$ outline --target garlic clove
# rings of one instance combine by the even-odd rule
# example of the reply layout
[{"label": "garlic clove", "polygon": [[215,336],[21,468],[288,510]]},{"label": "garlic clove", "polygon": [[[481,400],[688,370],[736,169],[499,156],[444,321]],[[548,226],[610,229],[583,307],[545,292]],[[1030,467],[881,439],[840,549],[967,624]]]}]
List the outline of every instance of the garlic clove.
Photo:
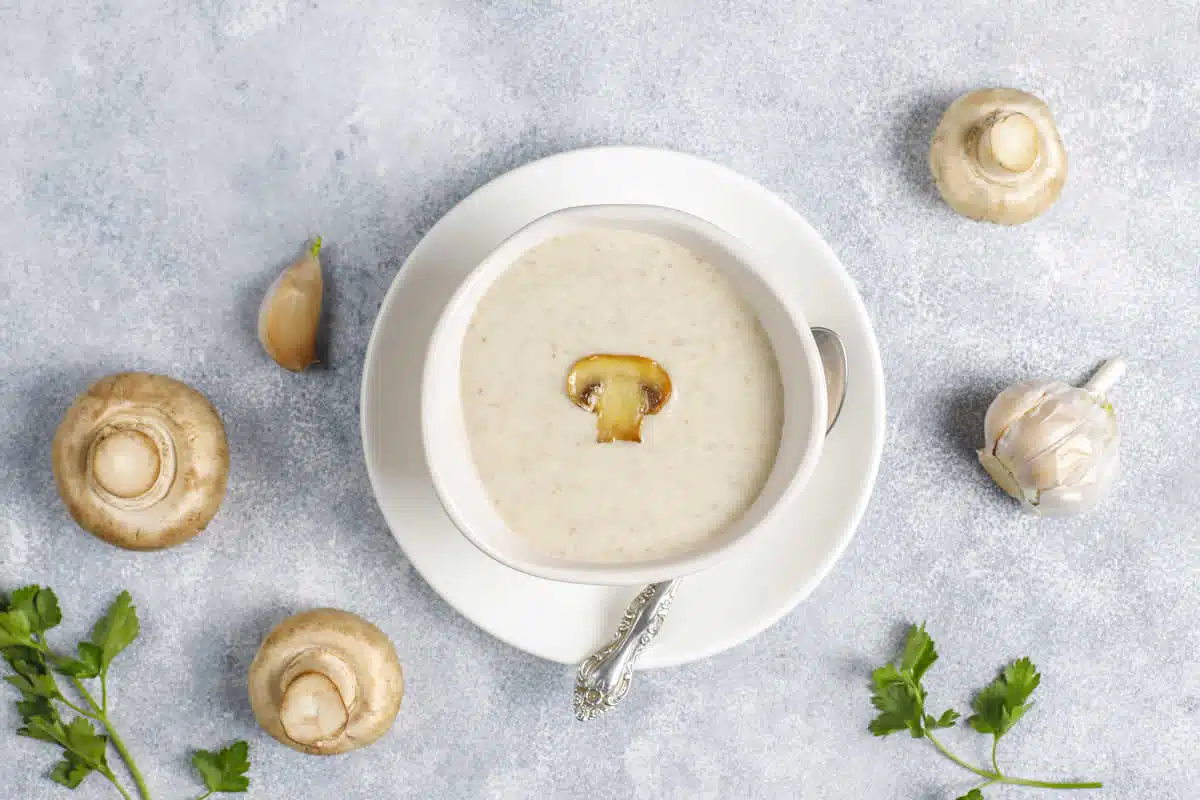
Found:
[{"label": "garlic clove", "polygon": [[302,371],[317,361],[316,346],[322,303],[323,283],[319,254],[322,242],[319,236],[303,257],[282,272],[267,292],[260,309],[258,320],[258,337],[266,353],[282,367],[295,372]]},{"label": "garlic clove", "polygon": [[1038,404],[1046,394],[1043,388],[1044,381],[1033,380],[1019,383],[1009,387],[1003,391],[994,399],[985,416],[985,437],[988,442],[994,444],[1003,434],[1012,421],[1018,419]]}]

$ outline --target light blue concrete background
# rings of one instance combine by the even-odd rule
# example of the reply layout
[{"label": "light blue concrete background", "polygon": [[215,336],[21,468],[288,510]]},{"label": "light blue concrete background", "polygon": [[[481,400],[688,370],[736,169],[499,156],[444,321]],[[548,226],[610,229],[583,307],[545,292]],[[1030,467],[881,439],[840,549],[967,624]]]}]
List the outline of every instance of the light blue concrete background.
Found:
[{"label": "light blue concrete background", "polygon": [[[927,618],[944,655],[928,681],[938,704],[962,708],[1003,661],[1029,653],[1045,673],[1036,708],[1002,746],[1014,773],[1105,779],[1104,799],[1195,798],[1200,684],[1197,434],[1200,340],[1200,7],[1194,2],[631,2],[171,0],[0,1],[0,587],[39,582],[56,587],[69,614],[60,642],[86,629],[120,587],[131,589],[142,611],[144,636],[114,667],[114,715],[160,798],[200,794],[186,764],[189,750],[244,736],[252,742],[254,798],[954,798],[972,782],[922,742],[869,737],[868,669],[893,654],[903,623]],[[727,164],[782,194],[826,236],[860,286],[879,333],[890,393],[886,451],[876,493],[859,534],[830,579],[787,619],[751,643],[701,664],[645,675],[618,715],[585,727],[569,717],[570,671],[507,648],[455,615],[408,566],[371,499],[358,440],[357,392],[370,323],[403,258],[439,216],[481,183],[535,157],[598,142],[673,146]],[[224,413],[235,461],[227,503],[207,534],[161,555],[123,553],[77,531],[56,499],[48,445],[65,406],[94,378],[127,367],[167,372],[201,387]],[[353,608],[379,623],[399,646],[410,690],[395,731],[377,747],[337,760],[300,757],[259,733],[245,699],[244,674],[263,634],[288,612],[319,603]],[[973,460],[985,404],[1005,383],[1040,374],[1076,380],[1117,350],[1130,356],[1131,372],[1113,395],[1122,425],[1126,471],[1111,500],[1090,517],[1064,522],[1029,519],[991,485]],[[1043,95],[1055,112],[1071,157],[1064,197],[1042,220],[1011,230],[961,220],[937,200],[923,159],[939,113],[956,94],[981,85],[1014,85]],[[252,335],[261,290],[316,230],[328,241],[330,368],[295,377],[265,361]],[[18,737],[8,689],[0,709],[0,796],[19,800],[68,796],[46,778],[54,749]],[[945,736],[970,758],[984,760],[986,739],[964,729]],[[73,797],[115,796],[93,777]],[[1056,796],[1009,788],[988,798]]]}]

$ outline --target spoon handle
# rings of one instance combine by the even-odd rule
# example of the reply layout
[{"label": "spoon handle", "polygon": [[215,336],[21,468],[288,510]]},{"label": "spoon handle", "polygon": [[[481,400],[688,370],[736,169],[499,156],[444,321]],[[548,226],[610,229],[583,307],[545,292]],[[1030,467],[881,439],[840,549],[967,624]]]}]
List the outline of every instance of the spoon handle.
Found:
[{"label": "spoon handle", "polygon": [[648,585],[629,604],[613,640],[582,663],[577,674],[573,704],[576,718],[582,721],[594,718],[615,706],[626,694],[630,686],[637,660],[658,633],[669,610],[679,579]]}]

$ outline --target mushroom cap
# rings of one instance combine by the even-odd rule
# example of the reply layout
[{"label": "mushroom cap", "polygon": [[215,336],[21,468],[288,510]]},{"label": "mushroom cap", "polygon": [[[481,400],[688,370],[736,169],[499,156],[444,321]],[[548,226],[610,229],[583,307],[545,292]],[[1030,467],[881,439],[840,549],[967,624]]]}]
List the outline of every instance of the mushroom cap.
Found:
[{"label": "mushroom cap", "polygon": [[671,396],[672,384],[668,373],[659,363],[652,359],[635,355],[594,354],[580,359],[572,366],[567,379],[567,394],[577,406],[590,411],[594,409],[596,400],[596,388],[612,381],[637,382],[642,388],[644,404],[641,413],[649,415],[659,412]]},{"label": "mushroom cap", "polygon": [[566,387],[569,398],[579,407],[596,414],[597,442],[606,443],[617,441],[640,443],[643,416],[660,412],[672,393],[672,385],[668,373],[653,359],[632,355],[594,354],[577,360],[568,374]]},{"label": "mushroom cap", "polygon": [[228,443],[220,416],[208,399],[190,386],[166,376],[128,371],[102,378],[76,398],[59,425],[52,446],[52,466],[59,493],[72,518],[86,531],[112,544],[131,550],[155,550],[175,546],[195,536],[213,519],[224,497],[229,471]]},{"label": "mushroom cap", "polygon": [[1011,225],[1024,223],[1043,213],[1059,196],[1067,176],[1066,152],[1048,106],[1037,97],[1017,89],[992,88],[973,91],[956,99],[945,112],[936,130],[930,149],[929,162],[939,192],[955,211],[970,218]]},{"label": "mushroom cap", "polygon": [[316,755],[330,755],[348,752],[371,744],[389,730],[401,706],[404,691],[403,670],[390,640],[379,628],[354,613],[328,608],[320,608],[299,613],[278,624],[264,640],[249,670],[249,694],[253,711],[261,726],[276,740],[299,751]]}]

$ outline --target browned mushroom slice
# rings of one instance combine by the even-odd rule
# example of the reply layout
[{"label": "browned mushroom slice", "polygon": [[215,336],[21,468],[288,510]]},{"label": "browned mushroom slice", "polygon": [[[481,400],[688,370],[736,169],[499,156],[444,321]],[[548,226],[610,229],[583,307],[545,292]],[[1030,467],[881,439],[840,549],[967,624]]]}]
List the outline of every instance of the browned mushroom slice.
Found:
[{"label": "browned mushroom slice", "polygon": [[658,413],[670,397],[672,389],[669,374],[654,360],[640,356],[626,355],[596,354],[581,359],[572,366],[567,378],[567,394],[576,405],[597,415],[597,442],[604,443],[616,441],[641,442],[640,430],[643,416]]}]

